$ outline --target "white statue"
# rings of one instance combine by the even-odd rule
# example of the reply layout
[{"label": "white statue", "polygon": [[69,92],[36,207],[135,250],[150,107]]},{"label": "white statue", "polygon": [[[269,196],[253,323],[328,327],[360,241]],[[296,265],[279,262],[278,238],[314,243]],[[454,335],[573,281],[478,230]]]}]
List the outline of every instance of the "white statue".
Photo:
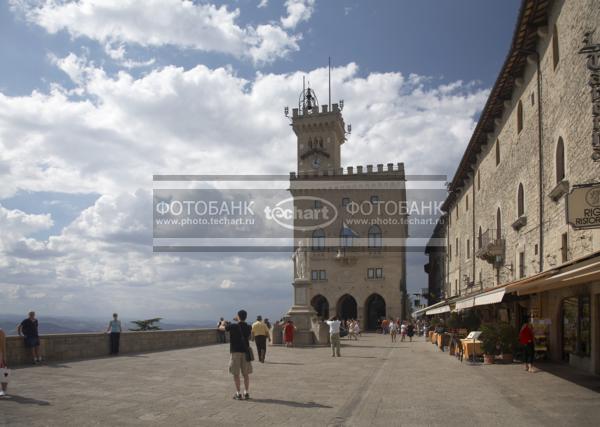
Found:
[{"label": "white statue", "polygon": [[301,239],[298,243],[298,246],[292,257],[295,263],[295,278],[302,279],[308,279],[309,260],[308,255],[308,251],[304,248]]}]

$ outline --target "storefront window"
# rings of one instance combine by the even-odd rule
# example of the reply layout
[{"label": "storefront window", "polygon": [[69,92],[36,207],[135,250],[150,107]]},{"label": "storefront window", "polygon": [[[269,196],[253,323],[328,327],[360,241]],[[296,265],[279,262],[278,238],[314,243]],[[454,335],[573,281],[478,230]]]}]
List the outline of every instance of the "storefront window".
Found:
[{"label": "storefront window", "polygon": [[590,312],[590,300],[589,296],[583,296],[579,297],[564,298],[562,305],[562,318],[563,338],[562,342],[563,358],[565,361],[569,361],[569,354],[572,353],[582,356],[589,356],[591,347]]}]

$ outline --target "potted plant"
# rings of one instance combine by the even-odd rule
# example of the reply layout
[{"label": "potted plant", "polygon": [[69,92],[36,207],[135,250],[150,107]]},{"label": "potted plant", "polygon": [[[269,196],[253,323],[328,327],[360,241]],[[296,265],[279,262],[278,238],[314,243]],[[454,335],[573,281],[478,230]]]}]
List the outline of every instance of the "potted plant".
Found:
[{"label": "potted plant", "polygon": [[514,351],[517,346],[518,340],[518,334],[516,330],[513,326],[508,323],[504,323],[499,326],[498,330],[499,340],[501,355],[503,361],[512,363]]},{"label": "potted plant", "polygon": [[498,331],[495,325],[485,325],[481,327],[481,333],[480,339],[482,342],[482,349],[484,353],[484,364],[493,364],[495,356],[497,352],[497,346],[499,342],[499,336]]}]

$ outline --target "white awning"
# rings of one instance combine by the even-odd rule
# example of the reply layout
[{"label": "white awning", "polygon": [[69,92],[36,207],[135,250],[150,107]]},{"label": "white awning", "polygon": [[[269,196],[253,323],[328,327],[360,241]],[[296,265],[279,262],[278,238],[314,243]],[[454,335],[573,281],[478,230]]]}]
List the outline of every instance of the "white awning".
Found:
[{"label": "white awning", "polygon": [[474,301],[474,305],[477,306],[492,304],[495,304],[501,302],[504,296],[506,289],[505,287],[498,289],[481,294],[475,297]]},{"label": "white awning", "polygon": [[433,315],[440,314],[448,312],[452,311],[451,310],[449,305],[445,305],[440,307],[432,309],[426,311],[426,315]]},{"label": "white awning", "polygon": [[475,305],[475,301],[474,297],[470,297],[463,300],[457,301],[456,304],[455,308],[457,311],[461,311],[465,309],[471,308]]}]

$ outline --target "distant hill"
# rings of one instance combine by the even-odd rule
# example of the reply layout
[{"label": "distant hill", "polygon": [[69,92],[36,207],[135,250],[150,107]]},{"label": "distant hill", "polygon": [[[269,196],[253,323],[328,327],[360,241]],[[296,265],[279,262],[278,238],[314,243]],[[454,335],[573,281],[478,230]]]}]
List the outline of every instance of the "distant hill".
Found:
[{"label": "distant hill", "polygon": [[[102,332],[106,329],[109,319],[105,320],[93,319],[83,319],[71,317],[45,316],[38,317],[40,334],[74,333],[95,332]],[[159,325],[163,330],[208,328],[214,328],[217,322],[211,321],[203,321],[179,323],[175,322],[170,322],[161,321]],[[27,316],[7,315],[0,315],[0,328],[8,335],[17,335],[17,325]],[[130,322],[138,319],[122,319],[124,330],[135,327]]]}]

